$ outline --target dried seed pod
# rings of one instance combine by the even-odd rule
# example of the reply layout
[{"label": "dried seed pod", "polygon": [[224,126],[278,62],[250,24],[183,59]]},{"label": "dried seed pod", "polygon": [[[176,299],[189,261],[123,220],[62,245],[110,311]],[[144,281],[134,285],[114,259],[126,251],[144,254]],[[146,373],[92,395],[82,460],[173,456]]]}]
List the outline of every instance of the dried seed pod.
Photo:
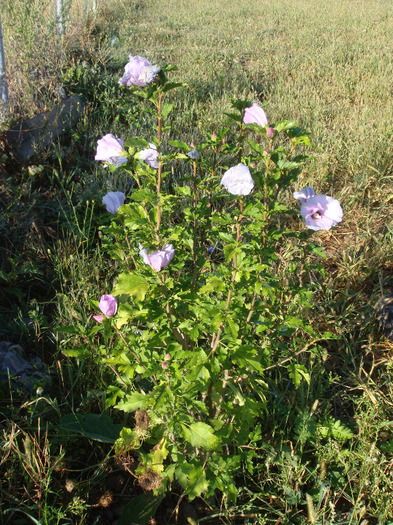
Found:
[{"label": "dried seed pod", "polygon": [[157,473],[155,473],[152,469],[148,468],[145,472],[141,474],[138,478],[139,485],[146,491],[152,491],[156,490],[161,487],[162,479]]},{"label": "dried seed pod", "polygon": [[139,409],[135,411],[135,425],[136,429],[142,430],[144,431],[148,429],[150,421],[150,418],[146,410],[144,410]]}]

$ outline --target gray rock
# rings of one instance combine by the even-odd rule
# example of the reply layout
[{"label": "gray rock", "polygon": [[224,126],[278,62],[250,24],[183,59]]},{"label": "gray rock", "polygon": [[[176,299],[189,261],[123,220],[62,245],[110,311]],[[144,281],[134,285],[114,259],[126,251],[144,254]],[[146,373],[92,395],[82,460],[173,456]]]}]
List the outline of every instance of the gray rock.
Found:
[{"label": "gray rock", "polygon": [[22,122],[7,132],[6,137],[16,155],[25,160],[29,159],[36,153],[52,142],[59,136],[63,134],[66,130],[73,127],[78,121],[82,115],[83,105],[82,101],[78,95],[74,95],[58,103],[51,111],[48,111]]},{"label": "gray rock", "polygon": [[0,341],[0,381],[10,381],[13,388],[21,388],[26,391],[34,391],[38,384],[42,386],[48,385],[50,381],[50,375],[46,366],[39,357],[35,356],[28,358],[24,354],[23,350],[19,345],[4,341]]}]

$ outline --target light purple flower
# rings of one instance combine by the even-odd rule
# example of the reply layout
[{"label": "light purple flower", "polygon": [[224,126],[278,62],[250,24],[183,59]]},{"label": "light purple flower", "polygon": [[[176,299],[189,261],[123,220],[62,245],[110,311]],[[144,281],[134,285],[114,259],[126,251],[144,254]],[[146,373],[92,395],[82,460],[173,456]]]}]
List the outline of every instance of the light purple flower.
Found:
[{"label": "light purple flower", "polygon": [[150,167],[158,169],[157,168],[159,167],[158,160],[158,154],[156,146],[152,143],[149,143],[149,148],[147,148],[139,152],[138,157],[142,160],[146,162],[150,165]]},{"label": "light purple flower", "polygon": [[161,365],[163,369],[167,369],[169,366],[168,362],[167,361],[163,361],[161,364]]},{"label": "light purple flower", "polygon": [[101,139],[97,141],[97,149],[96,153],[95,160],[100,161],[105,161],[110,162],[110,159],[114,157],[122,156],[124,151],[122,147],[124,143],[122,140],[118,139],[112,134],[107,134]]},{"label": "light purple flower", "polygon": [[243,122],[247,124],[251,123],[255,123],[263,127],[268,126],[268,122],[267,117],[263,109],[256,102],[250,107],[246,108],[244,113]]},{"label": "light purple flower", "polygon": [[151,64],[150,61],[142,57],[129,55],[129,61],[125,67],[125,71],[122,77],[119,81],[119,84],[129,87],[133,85],[144,87],[156,79],[157,75],[160,71],[159,67]]},{"label": "light purple flower", "polygon": [[220,184],[224,186],[228,192],[234,195],[248,195],[252,190],[254,186],[254,182],[251,175],[249,168],[240,162],[238,165],[233,167],[226,171],[224,175],[221,180]]},{"label": "light purple flower", "polygon": [[327,230],[341,222],[343,215],[343,211],[338,200],[322,194],[316,195],[312,187],[307,187],[302,190],[293,194],[294,198],[301,202],[301,214],[305,219],[306,226],[310,229],[317,231],[320,230]]},{"label": "light purple flower", "polygon": [[[99,308],[105,317],[110,317],[116,314],[117,310],[117,300],[113,295],[109,294],[110,295],[105,295],[101,296],[99,304]],[[103,315],[97,314],[92,317],[98,322],[102,322],[104,319]]]},{"label": "light purple flower", "polygon": [[142,257],[145,263],[149,265],[156,271],[160,271],[170,263],[173,258],[175,253],[174,248],[172,244],[166,244],[162,250],[158,250],[148,254],[146,249],[144,249],[140,243],[139,245],[139,253]]},{"label": "light purple flower", "polygon": [[119,207],[123,205],[125,200],[125,196],[124,193],[117,191],[116,192],[110,191],[110,192],[103,196],[102,201],[106,206],[106,208],[109,213],[116,214],[119,208]]},{"label": "light purple flower", "polygon": [[155,65],[151,65],[144,68],[142,72],[139,77],[139,81],[145,83],[145,86],[146,85],[154,81],[160,71],[159,67]]}]

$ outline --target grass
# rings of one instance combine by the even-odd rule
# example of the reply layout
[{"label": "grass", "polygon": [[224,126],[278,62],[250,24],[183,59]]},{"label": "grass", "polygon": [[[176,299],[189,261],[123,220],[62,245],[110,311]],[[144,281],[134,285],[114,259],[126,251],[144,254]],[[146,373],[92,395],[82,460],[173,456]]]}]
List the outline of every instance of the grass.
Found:
[{"label": "grass", "polygon": [[[111,522],[127,500],[136,494],[128,464],[117,465],[111,446],[68,434],[61,429],[61,417],[71,413],[102,413],[107,380],[92,356],[81,363],[65,357],[60,350],[73,348],[72,325],[88,325],[92,309],[91,301],[109,288],[117,270],[107,262],[99,241],[98,226],[106,218],[99,201],[108,176],[93,160],[96,140],[109,131],[124,138],[132,133],[150,138],[149,118],[141,112],[139,102],[118,89],[117,82],[129,54],[145,56],[155,63],[171,62],[179,67],[178,78],[189,85],[175,96],[178,111],[172,118],[172,137],[197,143],[203,135],[226,123],[232,96],[265,103],[269,121],[293,117],[312,132],[314,158],[298,182],[339,199],[346,215],[342,224],[330,232],[317,234],[326,248],[325,279],[320,282],[317,308],[310,315],[310,322],[335,334],[316,357],[307,354],[299,361],[311,371],[311,383],[296,390],[279,367],[266,373],[272,401],[262,422],[263,438],[256,446],[255,457],[239,478],[240,496],[236,507],[222,502],[205,502],[199,518],[212,512],[211,523],[354,525],[387,525],[393,522],[392,492],[393,440],[391,425],[393,410],[391,343],[378,332],[373,319],[373,304],[392,287],[392,224],[391,203],[393,111],[391,40],[393,25],[389,2],[298,0],[271,2],[204,0],[191,4],[182,0],[123,0],[99,5],[97,17],[85,17],[82,2],[72,1],[71,20],[61,48],[57,38],[49,1],[3,2],[2,19],[10,95],[10,123],[39,113],[57,102],[56,87],[61,84],[85,97],[87,110],[80,124],[58,143],[22,166],[8,152],[1,167],[1,338],[18,343],[50,365],[57,380],[42,397],[11,392],[2,384],[1,423],[2,439],[0,524],[33,522],[90,524]],[[175,489],[156,515],[157,523],[181,523],[181,513],[170,515],[178,500]],[[69,325],[71,331],[59,342],[56,326]],[[119,40],[118,48],[109,43],[115,34]],[[344,423],[336,428],[331,417]]]}]

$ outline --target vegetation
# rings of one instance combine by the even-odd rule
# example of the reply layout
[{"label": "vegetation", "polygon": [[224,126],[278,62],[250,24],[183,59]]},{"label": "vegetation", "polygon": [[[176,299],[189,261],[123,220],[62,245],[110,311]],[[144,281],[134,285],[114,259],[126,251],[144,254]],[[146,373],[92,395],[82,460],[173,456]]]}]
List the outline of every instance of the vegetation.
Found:
[{"label": "vegetation", "polygon": [[[377,300],[390,292],[392,232],[390,183],[393,163],[390,152],[393,129],[392,92],[388,88],[392,74],[390,35],[393,23],[388,2],[295,1],[269,2],[202,0],[193,4],[179,0],[121,0],[98,3],[97,14],[85,10],[85,2],[70,1],[66,36],[56,36],[52,1],[3,0],[1,10],[10,97],[9,119],[2,129],[51,107],[59,101],[59,88],[81,95],[86,103],[82,120],[60,140],[24,163],[18,162],[1,137],[0,329],[1,340],[19,344],[29,357],[39,356],[49,368],[52,380],[39,382],[31,389],[16,386],[9,377],[1,381],[0,523],[52,524],[147,523],[154,514],[157,523],[343,524],[386,525],[393,522],[392,489],[393,444],[391,343],[379,332],[372,316]],[[200,491],[168,475],[164,493],[150,479],[140,484],[143,462],[159,452],[167,468],[163,442],[146,432],[135,447],[135,428],[145,430],[143,414],[113,410],[118,363],[110,363],[102,353],[102,325],[93,320],[99,298],[120,286],[117,279],[127,264],[110,239],[129,211],[112,218],[100,201],[111,188],[131,195],[130,173],[125,169],[109,170],[94,160],[98,139],[109,132],[124,140],[140,137],[149,142],[154,134],[152,109],[138,93],[117,84],[130,54],[146,57],[155,65],[176,64],[168,77],[187,86],[167,93],[174,108],[167,113],[168,138],[180,143],[166,146],[173,156],[181,143],[201,149],[213,134],[230,127],[225,144],[236,144],[236,122],[231,124],[232,98],[264,104],[270,123],[293,119],[310,133],[312,159],[303,161],[291,190],[280,188],[280,200],[291,208],[291,191],[310,186],[341,201],[345,219],[332,230],[312,234],[312,245],[300,273],[297,250],[305,239],[275,246],[273,265],[280,283],[273,312],[279,319],[267,340],[258,333],[258,345],[272,346],[267,361],[260,362],[264,400],[255,419],[255,441],[245,443],[232,472],[237,492],[236,499],[229,479],[209,492],[202,479]],[[189,205],[184,188],[192,162],[169,157],[164,191],[176,191],[184,206]],[[280,306],[300,319],[299,325],[280,332]],[[302,229],[296,215],[274,220]],[[302,285],[314,293],[299,305],[298,298]],[[181,217],[180,206],[165,227],[167,233]],[[220,175],[239,151],[232,150],[222,165]],[[120,370],[120,377],[132,384],[130,371]],[[126,343],[136,345],[138,334],[129,334]],[[331,334],[318,340],[314,349],[314,334]],[[248,135],[258,145],[265,138]],[[241,413],[232,402],[232,417]],[[222,265],[221,254],[212,264]],[[145,301],[154,309],[154,297]],[[201,320],[205,334],[209,322]],[[291,341],[291,351],[282,344]]]}]

